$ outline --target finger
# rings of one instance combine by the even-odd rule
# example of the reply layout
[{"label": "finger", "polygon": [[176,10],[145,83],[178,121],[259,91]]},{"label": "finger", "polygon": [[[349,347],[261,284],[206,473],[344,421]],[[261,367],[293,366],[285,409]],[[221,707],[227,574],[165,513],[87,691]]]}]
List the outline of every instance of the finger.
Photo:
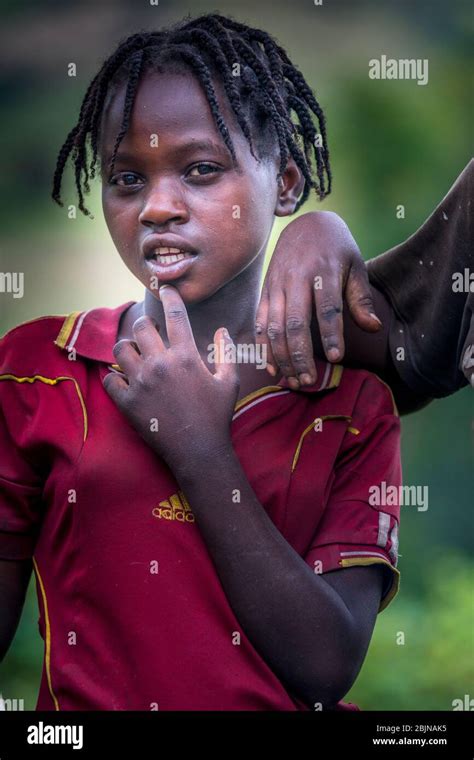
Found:
[{"label": "finger", "polygon": [[256,344],[261,346],[261,354],[266,363],[266,370],[274,377],[277,372],[277,366],[271,347],[267,332],[269,307],[270,303],[270,299],[269,290],[267,286],[267,281],[265,280],[262,290],[260,300],[255,319],[255,326]]},{"label": "finger", "polygon": [[159,290],[159,295],[163,306],[166,322],[167,335],[170,347],[179,346],[185,348],[189,351],[194,348],[197,351],[192,330],[185,305],[177,289],[169,285],[162,285]]},{"label": "finger", "polygon": [[380,320],[376,315],[369,282],[367,270],[363,262],[352,265],[349,273],[345,291],[345,298],[351,314],[355,322],[360,328],[370,332],[376,332],[381,328],[382,324]]},{"label": "finger", "polygon": [[103,386],[107,393],[117,405],[122,408],[125,404],[129,386],[125,379],[117,372],[110,372],[103,378]]},{"label": "finger", "polygon": [[238,374],[236,362],[232,360],[231,346],[235,348],[233,341],[226,328],[222,327],[217,330],[214,334],[214,343],[216,347],[215,358],[215,375],[230,381],[238,381]]},{"label": "finger", "polygon": [[287,342],[290,358],[300,384],[313,384],[317,378],[317,373],[314,361],[314,355],[310,329],[312,313],[312,297],[311,288],[303,287],[300,282],[293,283],[289,280],[286,291],[286,332]]},{"label": "finger", "polygon": [[262,345],[266,340],[266,332],[269,304],[269,295],[266,282],[264,282],[261,293],[255,319],[255,331],[258,341],[259,337]]},{"label": "finger", "polygon": [[162,339],[159,333],[156,323],[148,315],[143,315],[136,320],[133,324],[133,331],[134,337],[140,352],[145,359],[149,357],[166,350]]},{"label": "finger", "polygon": [[313,288],[317,319],[322,343],[327,359],[333,362],[341,360],[344,354],[343,322],[342,313],[342,270],[336,269],[326,269],[315,279]]},{"label": "finger", "polygon": [[268,317],[267,334],[270,341],[271,349],[275,362],[284,376],[288,378],[288,382],[292,388],[299,388],[299,383],[296,378],[296,372],[291,360],[287,342],[285,322],[286,306],[286,300],[284,292],[280,291],[272,291],[271,296]]},{"label": "finger", "polygon": [[117,362],[122,370],[129,376],[133,375],[138,369],[140,357],[132,341],[125,339],[120,339],[114,346],[112,350]]}]

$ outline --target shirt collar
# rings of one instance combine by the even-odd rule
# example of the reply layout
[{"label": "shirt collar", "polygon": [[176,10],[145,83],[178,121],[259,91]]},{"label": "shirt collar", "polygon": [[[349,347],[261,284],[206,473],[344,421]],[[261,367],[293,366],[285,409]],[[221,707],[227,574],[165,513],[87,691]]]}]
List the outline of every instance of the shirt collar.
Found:
[{"label": "shirt collar", "polygon": [[121,316],[130,307],[137,302],[129,301],[115,308],[103,307],[81,312],[72,312],[66,317],[54,342],[56,346],[68,352],[74,350],[76,354],[93,360],[110,364],[114,362],[115,358],[112,352],[113,347],[117,341],[118,330]]},{"label": "shirt collar", "polygon": [[[68,352],[74,350],[76,354],[89,359],[112,365],[117,367],[112,350],[117,340],[120,319],[127,309],[137,302],[129,301],[115,308],[103,307],[81,312],[71,312],[64,320],[54,343],[59,348]],[[297,392],[304,392],[311,393],[329,390],[339,386],[343,370],[342,366],[315,359],[317,374],[317,381],[312,386],[302,386]],[[259,394],[270,389],[291,389],[286,378],[281,378],[277,385],[264,387],[255,393]]]}]

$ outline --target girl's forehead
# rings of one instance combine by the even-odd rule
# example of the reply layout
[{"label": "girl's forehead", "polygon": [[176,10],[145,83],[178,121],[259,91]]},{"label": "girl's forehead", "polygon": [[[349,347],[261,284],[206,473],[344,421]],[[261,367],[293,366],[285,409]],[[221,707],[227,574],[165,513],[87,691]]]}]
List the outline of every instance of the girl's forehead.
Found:
[{"label": "girl's forehead", "polygon": [[[209,127],[214,133],[216,129],[207,98],[197,78],[190,71],[189,74],[146,72],[141,79],[135,95],[128,131],[132,133],[150,130],[153,132],[174,130],[194,124],[202,128]],[[122,122],[127,84],[123,82],[112,90],[105,105],[102,126],[106,133],[111,129],[117,134]],[[226,121],[231,118],[217,83],[215,87],[220,109]]]},{"label": "girl's forehead", "polygon": [[[118,156],[139,152],[144,161],[147,155],[153,161],[156,157],[156,147],[150,148],[151,144],[164,146],[166,156],[171,150],[176,157],[185,144],[212,142],[216,158],[228,159],[229,155],[213,117],[207,97],[198,79],[191,73],[167,73],[147,72],[141,78],[135,96],[128,126],[120,145]],[[106,102],[101,123],[99,146],[102,162],[107,161],[112,154],[116,138],[121,128],[127,86],[126,82],[115,86]],[[219,81],[212,80],[221,113],[230,132],[240,162],[248,152],[247,142],[240,130],[230,105],[226,101],[225,91]]]}]

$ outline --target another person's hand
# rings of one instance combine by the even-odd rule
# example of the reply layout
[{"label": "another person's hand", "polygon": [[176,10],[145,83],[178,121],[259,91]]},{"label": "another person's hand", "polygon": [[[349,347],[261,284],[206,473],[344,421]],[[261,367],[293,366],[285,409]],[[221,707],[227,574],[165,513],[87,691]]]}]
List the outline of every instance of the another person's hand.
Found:
[{"label": "another person's hand", "polygon": [[266,347],[270,374],[276,375],[278,367],[293,387],[317,381],[312,340],[310,329],[314,305],[323,347],[328,361],[340,362],[344,355],[342,307],[344,299],[356,324],[365,331],[376,332],[382,324],[375,314],[366,268],[358,247],[347,226],[337,214],[330,212],[309,212],[295,219],[284,229],[278,241],[265,277],[256,318],[256,341]]}]

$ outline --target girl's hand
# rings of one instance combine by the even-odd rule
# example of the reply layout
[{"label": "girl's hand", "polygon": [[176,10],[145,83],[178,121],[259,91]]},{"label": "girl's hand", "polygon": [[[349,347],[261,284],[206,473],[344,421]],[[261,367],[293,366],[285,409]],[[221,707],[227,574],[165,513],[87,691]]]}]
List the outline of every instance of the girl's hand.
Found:
[{"label": "girl's hand", "polygon": [[286,227],[280,236],[266,274],[256,318],[257,343],[266,345],[268,361],[275,371],[279,366],[283,376],[297,378],[301,384],[313,383],[317,379],[310,328],[314,301],[320,334],[327,359],[333,362],[340,362],[344,355],[342,307],[344,297],[356,325],[369,332],[375,332],[382,326],[375,313],[366,268],[357,245],[344,221],[333,212],[309,212],[297,218]]},{"label": "girl's hand", "polygon": [[[105,390],[152,449],[164,459],[174,473],[178,467],[184,466],[189,457],[223,450],[231,443],[230,426],[239,388],[239,379],[236,364],[224,361],[224,354],[216,350],[216,373],[212,374],[202,360],[197,349],[185,306],[177,289],[169,285],[160,287],[159,294],[164,309],[169,347],[167,349],[154,323],[148,316],[138,318],[133,325],[135,343],[124,339],[115,344],[113,352],[125,376],[113,371],[105,377],[103,383]],[[225,328],[218,328],[213,337],[218,349],[233,343]]]}]

